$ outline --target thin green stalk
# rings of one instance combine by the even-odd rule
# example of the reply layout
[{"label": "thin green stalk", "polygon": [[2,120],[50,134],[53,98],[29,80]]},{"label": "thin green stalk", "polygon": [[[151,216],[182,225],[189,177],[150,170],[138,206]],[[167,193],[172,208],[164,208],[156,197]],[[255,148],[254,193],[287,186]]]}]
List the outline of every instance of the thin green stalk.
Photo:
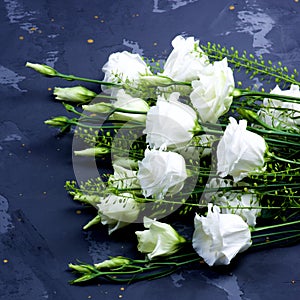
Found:
[{"label": "thin green stalk", "polygon": [[122,85],[110,82],[108,82],[92,79],[81,77],[76,76],[72,75],[68,75],[57,72],[58,73],[54,76],[52,77],[58,77],[69,81],[73,81],[76,80],[86,82],[99,84],[103,85],[110,86],[122,87]]},{"label": "thin green stalk", "polygon": [[297,220],[295,221],[284,223],[272,225],[262,227],[254,228],[253,227],[252,232],[256,232],[266,230],[282,227],[298,224],[300,224],[300,220]]},{"label": "thin green stalk", "polygon": [[254,244],[250,247],[252,247],[262,246],[274,243],[278,243],[289,239],[300,238],[300,234],[295,234],[297,235],[294,235],[286,237],[280,238],[275,240],[271,240],[269,241],[256,244]]},{"label": "thin green stalk", "polygon": [[269,154],[268,155],[268,156],[275,159],[276,160],[287,163],[292,164],[300,165],[300,162],[286,159],[284,158],[279,157],[272,153],[271,153]]},{"label": "thin green stalk", "polygon": [[233,93],[233,95],[235,98],[239,98],[245,96],[257,96],[261,97],[274,99],[281,100],[289,100],[289,102],[293,102],[298,103],[300,102],[300,98],[298,97],[289,96],[262,92],[249,90],[243,89],[235,89]]},{"label": "thin green stalk", "polygon": [[263,234],[252,236],[252,240],[256,238],[262,238],[276,235],[285,234],[291,233],[300,232],[300,230],[286,230],[288,231],[284,231],[269,233]]}]

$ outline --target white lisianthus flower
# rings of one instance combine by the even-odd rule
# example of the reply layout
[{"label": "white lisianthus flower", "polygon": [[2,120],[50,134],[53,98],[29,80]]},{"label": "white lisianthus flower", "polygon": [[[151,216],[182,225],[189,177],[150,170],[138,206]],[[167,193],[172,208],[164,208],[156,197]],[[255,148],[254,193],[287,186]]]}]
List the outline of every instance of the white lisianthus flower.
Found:
[{"label": "white lisianthus flower", "polygon": [[[102,69],[105,75],[103,81],[107,82],[124,84],[126,82],[138,82],[141,75],[152,75],[150,69],[139,54],[133,54],[126,51],[121,52],[117,52],[110,55],[108,60],[105,64]],[[101,89],[105,92],[111,89],[103,85]]]},{"label": "white lisianthus flower", "polygon": [[152,148],[159,148],[162,146],[181,146],[186,144],[193,138],[193,130],[197,130],[199,126],[196,112],[189,106],[178,101],[180,94],[175,92],[171,94],[167,102],[163,96],[158,97],[157,104],[151,107],[147,114],[146,123],[146,127],[144,131],[146,135],[146,141],[150,146]]},{"label": "white lisianthus flower", "polygon": [[[258,115],[261,120],[268,125],[280,130],[285,129],[291,129],[297,132],[300,132],[300,104],[291,102],[265,98],[263,101],[263,108],[258,111]],[[296,97],[300,98],[300,93],[298,85],[291,85],[290,90],[281,90],[277,84],[276,86],[270,93],[279,95]]]},{"label": "white lisianthus flower", "polygon": [[264,157],[267,149],[267,145],[263,137],[247,130],[247,120],[240,120],[239,125],[234,118],[230,117],[230,124],[227,126],[223,136],[220,141],[217,147],[217,171],[220,177],[226,177],[227,175],[231,175],[236,183],[246,177],[249,173],[254,172],[262,171],[264,167],[265,161]]},{"label": "white lisianthus flower", "polygon": [[228,265],[230,262],[237,254],[246,250],[251,246],[251,234],[248,226],[240,216],[232,214],[220,214],[220,209],[216,206],[213,207],[210,202],[208,205],[208,212],[206,217],[196,214],[194,221],[195,229],[192,242],[193,243],[193,247],[209,266],[218,265]]},{"label": "white lisianthus flower", "polygon": [[[116,96],[117,100],[113,104],[114,108],[128,110],[136,112],[136,113],[115,112],[108,118],[111,120],[116,120],[129,121],[131,120],[141,122],[145,122],[146,118],[146,114],[143,114],[148,112],[150,108],[147,102],[140,98],[133,97],[128,94],[123,90],[125,89],[122,89],[117,92]],[[138,113],[139,112],[141,112],[141,114]]]},{"label": "white lisianthus flower", "polygon": [[128,193],[122,193],[124,194],[118,195],[111,194],[101,200],[101,202],[97,205],[98,213],[101,218],[101,223],[104,225],[108,225],[108,229],[109,235],[116,230],[136,221],[143,205],[143,203],[139,203],[134,200],[132,194]]},{"label": "white lisianthus flower", "polygon": [[226,57],[221,61],[216,61],[205,69],[199,76],[199,80],[192,81],[192,86],[193,90],[190,95],[191,102],[197,111],[202,122],[216,123],[219,117],[228,111],[233,100],[232,93],[234,89],[234,79],[232,69],[228,67]]},{"label": "white lisianthus flower", "polygon": [[138,250],[143,253],[147,254],[148,259],[152,259],[159,256],[168,256],[177,252],[182,246],[186,242],[185,238],[180,235],[168,224],[156,221],[146,217],[144,217],[144,227],[148,229],[143,231],[135,231],[138,239]]},{"label": "white lisianthus flower", "polygon": [[180,36],[175,37],[172,42],[173,50],[168,57],[164,66],[164,71],[161,75],[166,76],[170,78],[175,81],[190,82],[194,80],[198,79],[198,74],[209,62],[208,58],[199,46],[199,41],[195,41],[193,37],[185,38],[179,35]]},{"label": "white lisianthus flower", "polygon": [[152,150],[146,149],[145,152],[145,156],[143,160],[138,162],[139,168],[137,175],[139,181],[142,189],[143,195],[146,197],[152,196],[159,199],[163,198],[167,194],[176,194],[183,188],[185,179],[187,178],[186,166],[184,158],[180,154],[173,152],[165,152],[161,150],[157,150],[153,149]]},{"label": "white lisianthus flower", "polygon": [[215,189],[229,187],[234,187],[241,186],[246,188],[246,191],[225,191],[221,190],[211,193],[206,193],[205,197],[208,202],[212,202],[216,205],[221,207],[221,213],[224,214],[229,214],[229,213],[238,215],[250,226],[254,227],[256,224],[256,218],[261,214],[261,208],[251,208],[260,206],[259,197],[253,189],[247,189],[247,184],[243,182],[234,183],[230,180],[218,178],[212,178],[206,187],[210,189]]}]

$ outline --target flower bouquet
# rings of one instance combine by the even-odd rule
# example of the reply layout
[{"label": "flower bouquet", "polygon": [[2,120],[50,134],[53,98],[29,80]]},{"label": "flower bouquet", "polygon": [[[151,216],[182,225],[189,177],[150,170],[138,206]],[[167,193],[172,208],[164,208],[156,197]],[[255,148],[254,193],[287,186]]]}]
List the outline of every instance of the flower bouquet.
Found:
[{"label": "flower bouquet", "polygon": [[[197,262],[205,263],[210,266],[228,265],[237,254],[250,248],[268,245],[279,245],[297,241],[300,237],[299,199],[300,159],[300,92],[296,69],[292,73],[280,63],[276,64],[237,50],[210,43],[202,45],[193,37],[176,36],[172,43],[173,49],[165,61],[149,59],[125,51],[111,54],[102,69],[105,75],[102,81],[63,74],[48,66],[30,63],[25,65],[47,76],[94,83],[100,85],[103,93],[97,94],[82,86],[54,89],[54,95],[74,117],[60,116],[44,121],[49,125],[59,128],[61,133],[73,131],[73,164],[76,180],[66,182],[65,188],[75,201],[94,207],[96,216],[84,226],[85,230],[100,223],[108,227],[109,235],[124,227],[133,230],[142,223],[144,228],[135,231],[137,242],[137,258],[117,256],[95,264],[81,263],[68,265],[78,276],[72,283],[84,282],[100,277],[106,280],[121,282],[130,282],[159,277],[170,274],[179,268]],[[249,79],[256,78],[272,88],[269,92],[242,87],[243,83],[234,78],[245,73]],[[185,224],[184,230],[177,230],[178,224]],[[108,163],[112,168],[103,170]]]}]

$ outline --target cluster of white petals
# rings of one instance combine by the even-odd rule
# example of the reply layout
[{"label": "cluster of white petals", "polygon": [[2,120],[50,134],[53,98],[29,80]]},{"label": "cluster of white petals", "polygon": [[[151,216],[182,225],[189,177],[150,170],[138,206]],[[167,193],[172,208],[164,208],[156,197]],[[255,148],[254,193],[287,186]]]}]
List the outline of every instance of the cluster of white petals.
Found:
[{"label": "cluster of white petals", "polygon": [[140,231],[136,231],[138,242],[138,250],[143,253],[146,253],[148,258],[151,260],[152,259],[159,256],[167,256],[175,253],[181,248],[182,244],[186,242],[185,238],[180,235],[168,224],[156,221],[146,217],[144,217],[144,227],[148,230]]},{"label": "cluster of white petals", "polygon": [[237,182],[248,176],[249,173],[262,171],[265,164],[265,155],[267,148],[264,138],[257,134],[247,130],[247,120],[242,120],[238,123],[234,118],[230,117],[230,124],[227,126],[223,136],[220,141],[217,148],[217,169],[219,176],[224,177],[231,175],[236,183]]},{"label": "cluster of white petals", "polygon": [[[263,106],[258,112],[259,117],[263,122],[272,127],[282,130],[286,129],[295,131],[296,132],[300,132],[300,103],[291,102],[274,99],[265,98],[263,101]],[[299,86],[292,84],[289,90],[281,90],[278,85],[269,93],[279,95],[296,97],[300,98],[300,93]]]},{"label": "cluster of white petals", "polygon": [[[215,124],[231,107],[235,85],[233,71],[228,65],[227,59],[210,63],[208,58],[199,46],[199,42],[192,37],[176,36],[172,42],[173,49],[166,60],[162,72],[155,74],[138,54],[131,54],[126,51],[112,54],[103,68],[105,75],[104,81],[127,85],[137,89],[141,86],[152,88],[157,87],[157,102],[150,107],[144,99],[133,96],[121,87],[104,87],[105,91],[109,91],[118,100],[111,104],[115,110],[110,116],[111,121],[118,120],[127,121],[132,120],[146,123],[144,132],[148,147],[144,153],[144,158],[138,161],[136,170],[130,170],[125,166],[114,165],[114,175],[110,176],[109,184],[119,189],[124,188],[140,189],[145,199],[163,199],[167,196],[179,193],[183,188],[188,175],[185,158],[180,153],[195,151],[193,141],[197,141],[199,149],[204,150],[201,157],[212,154],[212,143],[217,144],[217,173],[220,177],[209,182],[207,186],[214,189],[244,185],[241,180],[254,172],[258,172],[264,169],[267,146],[265,140],[260,136],[248,130],[246,120],[237,121],[230,116],[230,122],[220,139],[210,134],[204,134],[202,124],[209,123]],[[205,197],[209,202],[207,216],[196,215],[194,220],[195,226],[192,244],[197,253],[203,258],[208,265],[229,264],[234,256],[250,247],[251,237],[249,226],[255,226],[257,217],[260,213],[258,196],[250,190],[246,193],[237,191],[209,193]],[[136,232],[139,251],[147,254],[148,259],[175,254],[185,241],[170,225],[156,221],[144,216],[144,225],[147,230]],[[136,202],[132,194],[126,193],[121,196],[109,195],[98,206],[102,223],[108,224],[111,232],[137,219],[142,204]],[[259,115],[266,123],[270,123],[268,113],[274,114],[271,108],[279,106],[279,102],[266,100],[269,105]],[[102,105],[100,109],[104,110],[108,108]],[[281,94],[277,87],[274,92]],[[222,179],[228,176],[233,179]],[[291,91],[296,92],[294,86]]]},{"label": "cluster of white petals", "polygon": [[237,253],[247,250],[251,245],[251,234],[248,226],[241,217],[235,214],[221,214],[219,207],[214,206],[210,203],[208,207],[207,217],[196,215],[194,220],[195,230],[193,236],[193,246],[196,251],[204,260],[209,266],[216,265],[227,265],[235,257]]},{"label": "cluster of white petals", "polygon": [[175,194],[179,192],[184,186],[184,182],[187,177],[185,160],[180,154],[173,152],[159,150],[153,149],[152,150],[146,149],[145,152],[145,156],[143,160],[139,162],[139,169],[137,174],[142,190],[144,196],[147,197],[152,196],[158,199],[162,199],[167,194]]}]

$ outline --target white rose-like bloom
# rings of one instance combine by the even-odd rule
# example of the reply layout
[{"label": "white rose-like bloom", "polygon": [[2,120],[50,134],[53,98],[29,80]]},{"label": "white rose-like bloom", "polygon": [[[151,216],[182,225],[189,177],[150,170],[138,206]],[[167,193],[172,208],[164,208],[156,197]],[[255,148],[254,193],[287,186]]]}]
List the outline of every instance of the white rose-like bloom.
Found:
[{"label": "white rose-like bloom", "polygon": [[144,131],[146,135],[146,142],[149,143],[150,147],[159,148],[162,146],[180,146],[188,143],[193,138],[193,130],[196,129],[198,124],[196,112],[189,106],[178,101],[179,93],[176,92],[172,93],[167,101],[161,96],[158,99],[156,105],[151,107],[147,114],[146,123],[146,127]]},{"label": "white rose-like bloom", "polygon": [[[259,208],[250,208],[253,207],[260,207],[259,199],[258,195],[251,189],[247,190],[247,192],[241,191],[230,191],[226,192],[221,190],[213,193],[206,193],[205,197],[208,202],[212,202],[218,206],[222,206],[221,211],[222,214],[226,214],[230,213],[239,215],[248,225],[254,227],[256,224],[256,218],[260,215],[261,209]],[[211,189],[212,188],[216,189],[220,188],[229,187],[242,186],[247,187],[247,184],[243,182],[234,183],[230,180],[223,179],[219,178],[212,178],[206,187]]]},{"label": "white rose-like bloom", "polygon": [[234,118],[230,117],[230,124],[227,126],[223,136],[220,141],[217,147],[217,172],[220,177],[225,177],[228,175],[232,176],[235,183],[246,177],[249,173],[263,170],[265,162],[264,156],[267,149],[266,141],[259,135],[249,131],[246,129],[247,125],[247,120],[240,120],[239,125]]},{"label": "white rose-like bloom", "polygon": [[[116,95],[117,99],[118,100],[113,103],[113,107],[121,109],[147,113],[148,112],[150,108],[147,102],[140,98],[133,97],[128,94],[122,89],[118,91]],[[146,114],[130,113],[119,112],[115,112],[108,118],[111,120],[116,120],[129,121],[131,120],[141,122],[145,122],[146,118]]]},{"label": "white rose-like bloom", "polygon": [[138,250],[143,253],[147,253],[148,259],[152,259],[159,256],[167,256],[175,253],[181,248],[182,244],[186,242],[185,238],[180,235],[168,224],[156,221],[146,217],[144,217],[144,227],[149,229],[148,230],[140,231],[135,232],[137,236],[138,240]]},{"label": "white rose-like bloom", "polygon": [[[258,111],[258,115],[261,120],[270,126],[280,129],[291,129],[298,132],[300,131],[300,103],[295,103],[291,102],[272,99],[265,98],[263,101],[263,108]],[[296,97],[300,98],[300,93],[298,85],[291,85],[290,90],[281,90],[277,84],[276,86],[270,93],[279,95]]]},{"label": "white rose-like bloom", "polygon": [[164,72],[160,75],[166,76],[170,78],[175,81],[180,81],[189,82],[193,80],[198,79],[198,74],[209,62],[208,58],[199,46],[199,41],[195,41],[193,37],[185,38],[179,35],[180,36],[175,37],[172,42],[173,50],[168,57],[164,66]]},{"label": "white rose-like bloom", "polygon": [[[108,60],[105,64],[102,69],[105,75],[103,81],[107,82],[116,83],[124,83],[127,81],[133,82],[137,82],[141,75],[152,75],[150,69],[139,54],[133,54],[124,50],[123,52],[117,52],[110,55]],[[102,85],[102,89],[104,92],[111,89],[106,86]]]},{"label": "white rose-like bloom", "polygon": [[138,162],[139,168],[137,175],[139,181],[142,189],[143,195],[146,197],[153,196],[161,200],[166,194],[175,194],[179,192],[184,186],[184,182],[187,177],[186,167],[184,158],[180,154],[173,152],[165,152],[161,150],[157,150],[153,149],[152,150],[146,149],[145,152],[145,156],[143,160]]},{"label": "white rose-like bloom", "polygon": [[111,194],[101,200],[101,202],[97,205],[98,213],[101,218],[101,223],[104,225],[108,225],[108,233],[110,234],[116,230],[129,224],[134,222],[137,219],[143,204],[135,201],[131,193],[124,193],[118,196],[113,194]]},{"label": "white rose-like bloom", "polygon": [[209,266],[218,265],[228,265],[230,262],[237,254],[246,250],[251,246],[251,234],[248,226],[240,216],[232,214],[220,214],[220,209],[216,206],[212,207],[212,203],[208,203],[208,212],[206,217],[196,214],[194,221],[195,231],[194,229],[192,244],[193,242],[193,247]]},{"label": "white rose-like bloom", "polygon": [[192,81],[192,86],[193,90],[190,95],[191,102],[199,114],[200,120],[203,122],[216,123],[219,117],[228,111],[231,105],[233,98],[231,95],[234,89],[234,79],[232,70],[227,63],[227,58],[225,58],[221,61],[217,61],[205,69],[199,76],[200,79]]}]

